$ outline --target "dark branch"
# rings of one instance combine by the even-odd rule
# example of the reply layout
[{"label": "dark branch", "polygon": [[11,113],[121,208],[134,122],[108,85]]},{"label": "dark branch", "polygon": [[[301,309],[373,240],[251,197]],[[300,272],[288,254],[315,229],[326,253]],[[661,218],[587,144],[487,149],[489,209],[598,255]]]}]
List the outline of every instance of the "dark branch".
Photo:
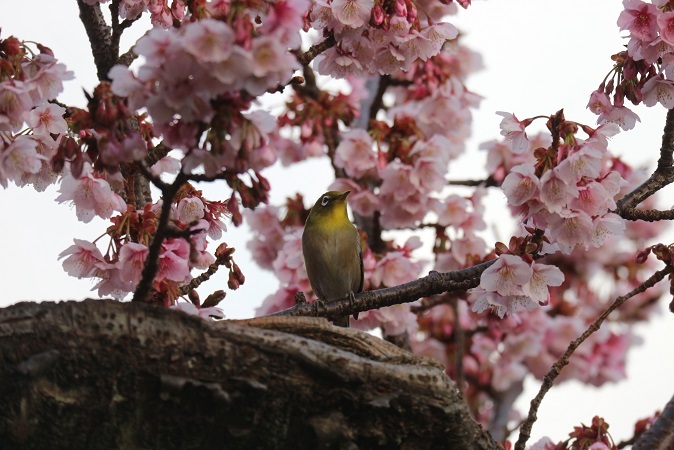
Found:
[{"label": "dark branch", "polygon": [[100,81],[109,81],[108,74],[110,69],[116,62],[118,58],[119,48],[113,45],[111,27],[106,23],[98,2],[92,6],[87,5],[81,0],[77,0],[80,13],[80,19],[84,26],[90,43],[94,60],[97,70],[97,76]]},{"label": "dark branch", "polygon": [[192,290],[197,288],[204,282],[210,279],[225,262],[229,260],[229,257],[220,257],[222,258],[217,258],[215,262],[209,266],[207,270],[198,276],[191,280],[188,284],[181,287],[180,292],[181,295],[186,295]]},{"label": "dark branch", "polygon": [[674,397],[672,397],[666,405],[662,412],[647,431],[637,438],[632,450],[664,450],[671,449],[674,445]]},{"label": "dark branch", "polygon": [[494,259],[466,269],[443,273],[431,271],[428,276],[419,279],[402,285],[375,290],[362,292],[356,295],[353,303],[349,298],[339,299],[322,304],[318,302],[314,303],[297,304],[293,307],[271,314],[273,316],[283,315],[294,316],[304,316],[325,317],[331,320],[339,317],[393,305],[412,302],[424,297],[449,292],[463,291],[476,287],[479,283],[481,273],[494,263]]},{"label": "dark branch", "polygon": [[389,75],[383,75],[379,77],[379,81],[376,92],[374,96],[372,104],[369,110],[369,120],[375,120],[377,114],[384,106],[383,97],[387,89],[390,84],[391,79]]},{"label": "dark branch", "polygon": [[456,186],[479,187],[498,187],[500,184],[494,179],[491,176],[486,179],[482,180],[448,180],[447,183],[449,185]]},{"label": "dark branch", "polygon": [[642,210],[634,208],[621,209],[620,216],[625,219],[634,221],[639,220],[649,222],[659,221],[666,220],[674,220],[674,210]]},{"label": "dark branch", "polygon": [[169,189],[170,185],[166,183],[158,176],[152,173],[148,168],[143,162],[137,161],[136,165],[139,171],[150,181],[159,189],[163,192]]},{"label": "dark branch", "polygon": [[[615,212],[626,219],[633,220],[644,220],[634,211],[637,205],[664,187],[674,182],[673,151],[674,153],[674,109],[670,109],[667,114],[657,168],[651,176],[643,183],[618,201]],[[633,219],[629,219],[630,214],[637,218]]]},{"label": "dark branch", "polygon": [[[187,180],[185,175],[181,170],[172,184],[168,185],[162,182],[164,186],[162,190],[162,206],[157,229],[150,245],[141,276],[141,279],[135,290],[132,301],[137,302],[150,302],[149,295],[152,289],[154,279],[159,269],[159,258],[162,244],[165,238],[170,235],[169,227],[169,223],[172,201],[179,189]],[[141,163],[139,167],[144,167]]]},{"label": "dark branch", "polygon": [[226,171],[219,172],[214,175],[210,176],[203,174],[191,174],[187,175],[187,179],[191,181],[200,182],[213,182],[211,181],[226,179],[232,176],[232,173],[225,170]]},{"label": "dark branch", "polygon": [[524,450],[526,442],[530,438],[533,425],[537,419],[537,411],[544,397],[550,389],[563,368],[567,365],[571,356],[578,347],[591,335],[598,330],[606,318],[616,309],[621,306],[624,302],[638,294],[644,292],[656,284],[669,274],[672,273],[672,267],[668,266],[663,269],[655,273],[645,281],[628,293],[617,298],[588,328],[582,335],[571,343],[561,358],[557,361],[546,375],[536,397],[532,400],[529,412],[527,418],[522,425],[518,440],[515,446],[515,450]]},{"label": "dark branch", "polygon": [[308,65],[313,59],[321,53],[334,46],[336,42],[334,35],[329,35],[325,40],[312,46],[305,52],[297,56],[298,61],[304,66]]}]

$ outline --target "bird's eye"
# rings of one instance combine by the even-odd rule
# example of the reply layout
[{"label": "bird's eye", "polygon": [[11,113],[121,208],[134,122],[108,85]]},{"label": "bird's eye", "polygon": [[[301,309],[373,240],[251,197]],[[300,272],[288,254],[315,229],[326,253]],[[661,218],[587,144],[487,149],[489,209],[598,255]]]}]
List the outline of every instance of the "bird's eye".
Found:
[{"label": "bird's eye", "polygon": [[328,196],[323,196],[323,197],[321,201],[321,205],[323,206],[325,206],[329,203],[330,199]]}]

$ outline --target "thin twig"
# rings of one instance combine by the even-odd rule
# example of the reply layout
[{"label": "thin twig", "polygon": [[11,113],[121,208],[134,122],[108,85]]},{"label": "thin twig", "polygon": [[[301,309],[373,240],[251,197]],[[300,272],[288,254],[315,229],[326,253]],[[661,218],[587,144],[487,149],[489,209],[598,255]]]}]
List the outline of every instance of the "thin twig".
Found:
[{"label": "thin twig", "polygon": [[198,276],[191,280],[188,284],[181,287],[180,292],[181,295],[186,295],[192,290],[197,288],[204,282],[210,279],[217,271],[229,258],[227,256],[222,258],[218,258],[214,263],[209,266],[207,270]]},{"label": "thin twig", "polygon": [[578,347],[590,336],[599,329],[604,320],[616,309],[621,306],[624,302],[638,294],[643,292],[652,287],[673,271],[672,267],[668,266],[663,269],[656,272],[645,281],[628,293],[617,298],[587,329],[583,334],[569,345],[566,351],[552,367],[545,377],[537,395],[531,402],[529,413],[520,430],[518,441],[515,446],[515,450],[524,450],[526,442],[530,438],[533,425],[537,419],[537,411],[544,397],[553,385],[554,381],[560,374],[563,367],[567,365],[571,356]]}]

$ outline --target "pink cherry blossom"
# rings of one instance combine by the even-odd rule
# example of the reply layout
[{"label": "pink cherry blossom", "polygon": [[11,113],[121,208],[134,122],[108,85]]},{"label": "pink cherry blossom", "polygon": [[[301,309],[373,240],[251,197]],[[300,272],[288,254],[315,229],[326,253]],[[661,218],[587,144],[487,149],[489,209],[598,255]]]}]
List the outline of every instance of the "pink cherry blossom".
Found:
[{"label": "pink cherry blossom", "polygon": [[466,198],[453,194],[439,202],[435,210],[438,215],[438,224],[445,226],[453,226],[458,228],[468,218],[470,202]]},{"label": "pink cherry blossom", "polygon": [[207,307],[205,308],[199,307],[190,302],[184,301],[179,301],[169,308],[173,309],[178,310],[189,315],[197,316],[205,320],[212,320],[212,318],[216,318],[221,319],[226,318],[221,308],[215,307]]},{"label": "pink cherry blossom", "polygon": [[640,122],[640,118],[632,111],[626,107],[622,106],[615,106],[609,110],[611,111],[601,113],[597,120],[597,123],[614,123],[620,126],[623,130],[627,131],[633,129],[637,122]]},{"label": "pink cherry blossom", "polygon": [[596,141],[590,141],[588,140],[586,144],[581,146],[581,148],[574,152],[557,167],[559,176],[569,184],[575,183],[584,177],[591,178],[595,178],[599,177],[602,166],[602,158],[606,149],[606,145]]},{"label": "pink cherry blossom", "polygon": [[42,163],[48,159],[37,151],[37,140],[25,135],[19,135],[6,147],[2,148],[2,143],[0,140],[0,185],[7,187],[8,180],[14,181],[18,181],[26,174],[36,174],[42,169]]},{"label": "pink cherry blossom", "polygon": [[300,287],[303,290],[309,291],[310,288],[302,254],[302,230],[298,229],[284,237],[283,245],[278,252],[277,256],[272,265],[275,273],[281,282],[287,285]]},{"label": "pink cherry blossom", "polygon": [[530,281],[532,274],[532,269],[530,265],[523,261],[520,257],[513,255],[501,255],[498,260],[482,273],[480,282],[480,286],[487,291],[494,291],[501,295],[513,295],[522,293],[522,286]]},{"label": "pink cherry blossom", "polygon": [[7,80],[0,82],[0,131],[6,131],[17,132],[22,127],[25,112],[30,108],[32,103],[27,86],[22,81]]},{"label": "pink cherry blossom", "polygon": [[141,278],[141,274],[149,250],[147,246],[133,242],[128,242],[122,246],[119,252],[119,259],[117,263],[117,266],[121,280],[133,284],[134,286],[138,284]]},{"label": "pink cherry blossom", "polygon": [[674,11],[670,11],[668,12],[662,13],[657,16],[657,23],[660,28],[660,36],[663,41],[670,45],[674,45]]},{"label": "pink cherry blossom", "polygon": [[556,214],[549,216],[550,229],[549,230],[551,239],[558,244],[564,253],[568,253],[577,246],[587,246],[593,234],[594,226],[589,215],[582,211],[573,211],[565,209]]},{"label": "pink cherry blossom", "polygon": [[510,205],[515,206],[519,206],[533,198],[538,194],[540,182],[538,178],[535,174],[535,169],[532,165],[524,164],[513,168],[503,181],[501,186],[507,198]]},{"label": "pink cherry blossom", "polygon": [[367,131],[360,129],[353,129],[343,135],[342,139],[335,151],[335,165],[344,169],[349,176],[355,178],[360,178],[367,175],[372,175],[376,174],[376,156],[373,147],[373,143],[371,138]]},{"label": "pink cherry blossom", "polygon": [[608,209],[613,209],[617,206],[612,195],[607,191],[603,185],[595,181],[592,181],[583,186],[578,186],[578,197],[574,199],[568,204],[571,209],[579,209],[584,211],[590,216],[594,216],[605,213]]},{"label": "pink cherry blossom", "polygon": [[235,39],[235,35],[230,26],[218,20],[208,18],[186,24],[183,39],[183,45],[186,50],[200,62],[209,62],[216,63],[226,60],[231,54]]},{"label": "pink cherry blossom", "polygon": [[135,286],[131,283],[125,282],[120,278],[120,269],[114,264],[104,262],[96,263],[96,269],[93,276],[100,279],[96,285],[91,290],[97,290],[99,297],[107,297],[111,296],[116,299],[119,300],[123,299],[130,292],[132,292]]},{"label": "pink cherry blossom", "polygon": [[176,218],[185,224],[189,224],[203,218],[204,216],[204,203],[197,197],[188,197],[181,199],[176,208]]},{"label": "pink cherry blossom", "polygon": [[616,214],[612,213],[607,213],[593,219],[593,229],[591,242],[594,247],[599,247],[603,245],[607,237],[612,234],[615,235],[622,235],[626,229],[625,220]]},{"label": "pink cherry blossom", "polygon": [[395,251],[387,253],[384,257],[377,261],[376,267],[369,279],[372,286],[396,286],[411,281],[417,277],[423,265],[420,261],[413,261],[407,253],[403,251]]},{"label": "pink cherry blossom", "polygon": [[86,223],[90,222],[94,216],[98,216],[102,218],[109,218],[114,211],[122,212],[126,210],[126,204],[119,195],[112,191],[108,182],[95,176],[90,165],[91,164],[85,163],[79,178],[75,179],[70,172],[64,176],[59,190],[60,194],[55,200],[60,203],[67,202],[72,202],[75,206],[78,219]]},{"label": "pink cherry blossom", "polygon": [[[657,102],[669,109],[674,108],[674,85],[671,80],[665,80],[663,76],[659,75],[651,78],[645,83],[642,89],[643,103],[647,106],[654,106]],[[674,29],[674,17],[673,19],[673,31]],[[670,13],[674,16],[674,13]]]},{"label": "pink cherry blossom", "polygon": [[380,327],[386,336],[394,336],[401,335],[406,332],[411,335],[415,333],[418,329],[415,314],[411,312],[409,304],[400,304],[387,307],[385,307],[360,313],[357,321],[351,321],[351,326],[357,329],[365,330],[369,330]]},{"label": "pink cherry blossom", "polygon": [[64,107],[50,103],[36,107],[27,114],[26,121],[29,126],[33,128],[33,134],[40,136],[40,135],[55,134],[64,134],[67,130],[67,124],[63,117],[66,111]]},{"label": "pink cherry blossom", "polygon": [[146,156],[147,152],[147,144],[139,134],[132,132],[124,138],[121,142],[115,139],[111,139],[106,135],[102,135],[94,133],[97,139],[100,156],[100,160],[108,167],[113,166],[117,166],[121,163],[131,162],[140,160]]},{"label": "pink cherry blossom", "polygon": [[480,236],[470,235],[462,238],[456,239],[452,242],[450,251],[452,255],[462,266],[466,264],[468,256],[471,255],[478,257],[485,254],[486,250],[486,243]]},{"label": "pink cherry blossom", "polygon": [[549,438],[547,436],[540,439],[536,442],[530,447],[529,446],[529,450],[555,450],[558,448],[556,444]]},{"label": "pink cherry blossom", "polygon": [[498,112],[495,114],[502,116],[503,118],[500,124],[501,131],[501,135],[505,137],[507,142],[511,143],[514,154],[520,154],[528,150],[529,146],[528,138],[525,130],[526,126],[524,122],[518,120],[514,114],[503,112]]},{"label": "pink cherry blossom", "polygon": [[155,280],[160,281],[165,279],[181,283],[187,281],[190,275],[189,258],[190,249],[188,243],[183,239],[178,238],[176,239],[169,239],[162,243],[162,250],[159,257],[159,268]]},{"label": "pink cherry blossom", "polygon": [[278,216],[279,212],[278,208],[274,207],[257,208],[253,211],[244,210],[244,216],[254,234],[255,238],[249,241],[247,245],[252,254],[254,261],[263,268],[272,270],[274,261],[277,257],[278,253],[285,244],[284,237],[285,233],[279,222]]},{"label": "pink cherry blossom", "polygon": [[657,37],[659,30],[659,20],[657,16],[659,12],[657,8],[652,4],[644,2],[640,0],[623,0],[624,9],[619,16],[617,23],[621,30],[628,30],[631,36],[642,41],[651,42]]},{"label": "pink cherry blossom", "polygon": [[597,90],[592,92],[590,99],[588,103],[587,108],[595,114],[600,115],[600,114],[609,113],[613,107],[611,103],[609,98],[603,90]]},{"label": "pink cherry blossom", "polygon": [[578,196],[578,190],[576,184],[567,182],[559,168],[555,168],[545,172],[540,180],[540,200],[548,211],[553,212],[560,212],[565,205],[574,198]]},{"label": "pink cherry blossom", "polygon": [[65,65],[57,61],[56,58],[45,53],[41,53],[30,61],[23,64],[22,67],[26,76],[26,82],[33,102],[33,106],[38,106],[49,100],[54,99],[63,91],[63,81],[70,80],[74,78],[73,72],[67,70]]},{"label": "pink cherry blossom", "polygon": [[547,304],[550,298],[548,286],[560,286],[564,280],[564,276],[562,272],[558,267],[534,262],[531,266],[532,270],[532,276],[528,283],[523,286],[523,292],[541,305]]},{"label": "pink cherry blossom", "polygon": [[374,5],[374,0],[333,0],[331,4],[331,8],[335,18],[344,25],[353,28],[357,28],[366,24],[370,18],[371,11]]},{"label": "pink cherry blossom", "polygon": [[266,315],[285,309],[289,308],[295,305],[295,294],[300,291],[297,289],[285,287],[281,287],[279,290],[265,298],[259,308],[257,308],[255,312],[256,316]]},{"label": "pink cherry blossom", "polygon": [[74,239],[74,244],[65,250],[59,255],[58,259],[66,257],[63,263],[64,270],[71,276],[79,278],[89,277],[95,272],[97,263],[104,261],[101,253],[94,243],[79,239]]}]

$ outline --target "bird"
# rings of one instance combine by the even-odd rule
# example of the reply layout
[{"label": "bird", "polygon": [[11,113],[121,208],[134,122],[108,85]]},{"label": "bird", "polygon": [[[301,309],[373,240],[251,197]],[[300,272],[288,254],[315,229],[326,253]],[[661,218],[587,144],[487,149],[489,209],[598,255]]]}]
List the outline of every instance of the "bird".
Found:
[{"label": "bird", "polygon": [[[347,216],[346,199],[350,191],[328,191],[319,197],[310,211],[305,223],[302,238],[302,250],[308,278],[313,291],[321,303],[349,297],[353,302],[355,294],[361,292],[363,288],[364,276],[360,235]],[[334,325],[349,327],[349,315],[333,320]]]}]

